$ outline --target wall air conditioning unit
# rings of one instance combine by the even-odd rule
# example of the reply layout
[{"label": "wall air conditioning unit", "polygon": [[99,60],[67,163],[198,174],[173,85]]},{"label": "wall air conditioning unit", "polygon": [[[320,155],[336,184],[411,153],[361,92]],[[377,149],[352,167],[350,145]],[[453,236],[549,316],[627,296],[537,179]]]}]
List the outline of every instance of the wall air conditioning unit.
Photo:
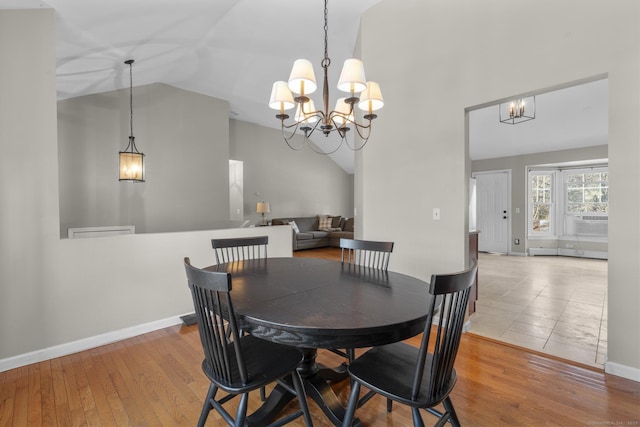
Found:
[{"label": "wall air conditioning unit", "polygon": [[584,215],[580,216],[576,216],[574,222],[574,227],[575,235],[602,237],[607,237],[608,233],[608,216],[590,215]]}]

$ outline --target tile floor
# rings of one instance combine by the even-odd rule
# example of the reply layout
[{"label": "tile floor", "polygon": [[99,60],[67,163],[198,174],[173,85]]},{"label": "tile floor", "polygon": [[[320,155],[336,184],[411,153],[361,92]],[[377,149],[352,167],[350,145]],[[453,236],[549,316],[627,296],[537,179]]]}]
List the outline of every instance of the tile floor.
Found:
[{"label": "tile floor", "polygon": [[471,316],[471,332],[598,368],[602,368],[606,360],[607,338],[607,261],[581,258],[536,256],[532,257],[509,256],[479,253],[479,296],[476,313]]}]

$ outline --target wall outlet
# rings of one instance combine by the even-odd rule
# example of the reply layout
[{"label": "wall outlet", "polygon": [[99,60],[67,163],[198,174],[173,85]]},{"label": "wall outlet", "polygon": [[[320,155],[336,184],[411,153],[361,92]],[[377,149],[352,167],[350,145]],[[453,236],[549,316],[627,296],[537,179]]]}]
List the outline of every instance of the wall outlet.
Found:
[{"label": "wall outlet", "polygon": [[514,243],[515,245],[519,245],[520,243],[520,239],[516,238],[515,240],[514,238]]},{"label": "wall outlet", "polygon": [[433,208],[432,219],[435,220],[440,220],[440,209],[438,208]]}]

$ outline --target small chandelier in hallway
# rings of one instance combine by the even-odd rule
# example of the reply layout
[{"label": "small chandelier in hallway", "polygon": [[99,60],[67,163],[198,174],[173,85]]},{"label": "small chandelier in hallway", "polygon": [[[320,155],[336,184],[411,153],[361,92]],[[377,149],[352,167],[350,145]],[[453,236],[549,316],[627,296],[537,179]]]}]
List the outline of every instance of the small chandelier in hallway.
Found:
[{"label": "small chandelier in hallway", "polygon": [[507,103],[503,103],[499,105],[499,119],[501,123],[512,124],[516,124],[535,119],[535,96],[531,96],[531,97],[515,99]]},{"label": "small chandelier in hallway", "polygon": [[[290,148],[297,150],[304,146],[304,142],[297,146],[292,144],[292,140],[298,129],[303,133],[305,142],[318,129],[327,137],[331,134],[338,134],[340,140],[335,147],[327,151],[320,151],[312,144],[308,144],[318,154],[330,154],[338,150],[344,141],[350,149],[355,151],[363,148],[369,139],[371,128],[371,121],[378,116],[373,112],[383,107],[384,103],[378,83],[366,80],[362,61],[354,58],[345,61],[337,86],[339,90],[348,93],[348,97],[342,97],[338,99],[334,110],[329,110],[328,68],[331,62],[328,53],[328,13],[327,0],[324,1],[324,56],[320,64],[324,70],[323,89],[323,102],[320,109],[316,110],[313,101],[309,97],[317,88],[315,76],[311,62],[305,59],[295,60],[288,82],[276,81],[273,85],[268,107],[280,111],[275,117],[280,120],[284,139]],[[354,134],[350,143],[347,138],[348,132],[353,128],[362,142],[356,147]],[[354,114],[355,103],[364,113],[363,118],[366,122],[358,121]],[[284,112],[295,107],[296,111],[292,124],[284,122],[291,117]]]},{"label": "small chandelier in hallway", "polygon": [[135,138],[133,134],[133,108],[132,85],[132,65],[134,61],[132,58],[124,62],[129,65],[130,69],[130,132],[129,141],[125,151],[119,151],[119,181],[132,182],[145,182],[144,177],[144,154],[138,150],[135,144]]}]

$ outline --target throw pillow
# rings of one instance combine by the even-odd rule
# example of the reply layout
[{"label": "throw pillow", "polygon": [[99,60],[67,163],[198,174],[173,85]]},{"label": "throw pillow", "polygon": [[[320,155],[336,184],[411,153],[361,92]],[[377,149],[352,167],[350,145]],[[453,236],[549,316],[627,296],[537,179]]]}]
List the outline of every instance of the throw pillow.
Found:
[{"label": "throw pillow", "polygon": [[353,232],[354,230],[354,217],[347,219],[343,228],[344,231]]},{"label": "throw pillow", "polygon": [[298,227],[295,221],[290,221],[289,224],[290,224],[292,228],[295,233],[299,233],[300,232]]},{"label": "throw pillow", "polygon": [[324,231],[329,231],[329,230],[332,226],[332,218],[328,217],[321,217],[320,216],[319,221],[318,229]]},{"label": "throw pillow", "polygon": [[330,218],[332,218],[332,221],[331,228],[340,228],[340,224],[342,217],[340,216],[334,216]]}]

